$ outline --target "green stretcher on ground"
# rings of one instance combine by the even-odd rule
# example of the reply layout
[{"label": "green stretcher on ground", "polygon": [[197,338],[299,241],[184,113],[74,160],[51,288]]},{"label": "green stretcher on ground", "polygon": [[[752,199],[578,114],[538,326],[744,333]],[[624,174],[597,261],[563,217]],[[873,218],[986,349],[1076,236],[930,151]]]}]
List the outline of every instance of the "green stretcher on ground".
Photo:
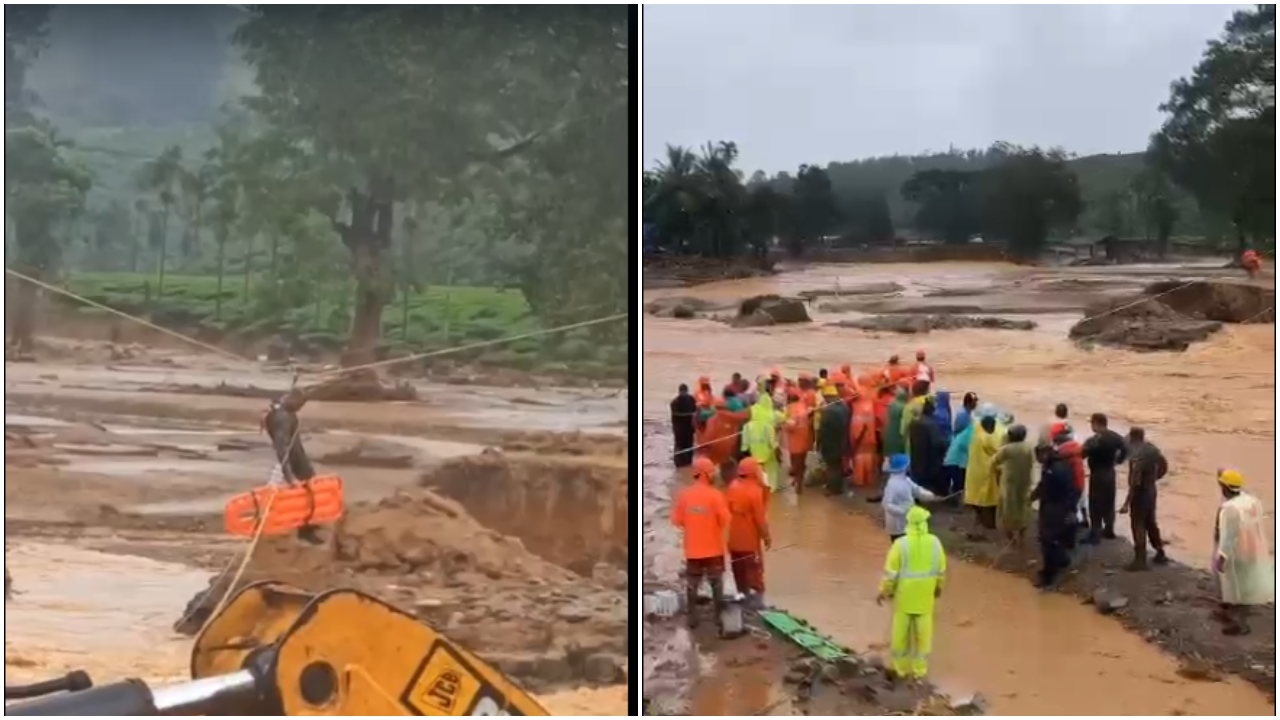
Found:
[{"label": "green stretcher on ground", "polygon": [[833,661],[847,656],[848,652],[834,643],[830,639],[816,633],[814,629],[806,623],[781,610],[765,610],[758,614],[765,623],[797,644],[819,659],[826,661]]}]

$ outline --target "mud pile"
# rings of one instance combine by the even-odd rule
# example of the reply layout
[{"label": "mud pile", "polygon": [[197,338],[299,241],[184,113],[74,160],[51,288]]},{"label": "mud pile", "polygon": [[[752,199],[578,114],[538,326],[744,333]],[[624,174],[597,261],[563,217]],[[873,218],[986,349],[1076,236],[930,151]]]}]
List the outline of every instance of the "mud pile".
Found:
[{"label": "mud pile", "polygon": [[1013,320],[996,317],[979,317],[960,315],[882,315],[854,320],[841,321],[829,324],[829,326],[878,332],[890,332],[904,334],[926,334],[935,330],[987,329],[1012,330],[1032,330],[1036,328],[1036,322],[1025,320]]},{"label": "mud pile", "polygon": [[492,452],[476,457],[465,457],[445,464],[423,476],[420,484],[460,503],[479,523],[520,539],[530,551],[551,562],[586,576],[597,574],[596,566],[603,563],[623,571],[629,566],[629,479],[625,467],[605,466],[583,461],[514,457]]},{"label": "mud pile", "polygon": [[[455,640],[477,651],[537,692],[574,684],[607,685],[624,682],[628,613],[625,595],[530,554],[520,541],[484,527],[456,503],[429,491],[410,491],[375,503],[350,506],[347,517],[333,528],[322,531],[328,541],[322,546],[308,546],[291,537],[263,539],[244,576],[243,584],[272,579],[316,591],[351,586],[373,594],[414,613]],[[195,597],[174,630],[188,635],[198,629],[227,590],[228,576]]]},{"label": "mud pile", "polygon": [[763,295],[745,299],[740,304],[737,316],[729,323],[735,327],[762,327],[780,324],[806,323],[811,321],[804,300],[796,298],[788,298],[775,295]]},{"label": "mud pile", "polygon": [[1205,340],[1222,329],[1224,323],[1275,323],[1275,289],[1228,282],[1192,282],[1167,281],[1148,286],[1139,296],[1112,300],[1086,308],[1086,317],[1069,331],[1072,339],[1085,344],[1101,344],[1143,351],[1185,351],[1191,344]]}]

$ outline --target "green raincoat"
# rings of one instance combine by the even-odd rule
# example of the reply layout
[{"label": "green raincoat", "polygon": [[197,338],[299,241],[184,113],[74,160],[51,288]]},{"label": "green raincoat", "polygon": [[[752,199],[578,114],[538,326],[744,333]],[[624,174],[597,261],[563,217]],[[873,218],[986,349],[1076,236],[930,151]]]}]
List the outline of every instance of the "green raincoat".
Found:
[{"label": "green raincoat", "polygon": [[902,429],[902,423],[907,397],[906,390],[899,389],[893,401],[888,408],[883,440],[884,447],[883,451],[884,457],[890,457],[899,454],[906,454],[906,435]]}]

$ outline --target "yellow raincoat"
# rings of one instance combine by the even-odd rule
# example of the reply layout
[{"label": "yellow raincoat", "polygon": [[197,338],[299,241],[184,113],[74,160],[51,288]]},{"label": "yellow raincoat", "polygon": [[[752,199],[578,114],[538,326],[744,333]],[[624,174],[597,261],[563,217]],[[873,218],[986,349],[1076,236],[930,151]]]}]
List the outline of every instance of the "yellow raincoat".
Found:
[{"label": "yellow raincoat", "polygon": [[785,419],[785,414],[780,414],[774,410],[772,399],[762,392],[757,402],[751,407],[750,419],[742,430],[742,449],[758,462],[766,474],[766,482],[774,492],[782,488],[782,471],[778,456],[779,444],[777,429]]},{"label": "yellow raincoat", "polygon": [[1214,555],[1222,564],[1222,571],[1217,573],[1223,604],[1250,606],[1270,604],[1275,601],[1275,571],[1265,528],[1268,522],[1264,509],[1259,499],[1242,492],[1235,497],[1223,503],[1218,514],[1218,536]]},{"label": "yellow raincoat", "polygon": [[893,613],[891,647],[893,672],[898,676],[922,679],[927,675],[929,659],[932,649],[936,599],[945,585],[947,558],[941,541],[928,530],[930,512],[916,505],[907,512],[906,535],[893,543],[886,559],[880,594],[893,599]]},{"label": "yellow raincoat", "polygon": [[1003,444],[1007,433],[1007,428],[997,422],[994,432],[988,433],[981,427],[981,420],[975,419],[973,423],[972,436],[966,473],[964,501],[966,505],[978,507],[997,507],[999,503],[999,487],[993,472],[993,460]]}]

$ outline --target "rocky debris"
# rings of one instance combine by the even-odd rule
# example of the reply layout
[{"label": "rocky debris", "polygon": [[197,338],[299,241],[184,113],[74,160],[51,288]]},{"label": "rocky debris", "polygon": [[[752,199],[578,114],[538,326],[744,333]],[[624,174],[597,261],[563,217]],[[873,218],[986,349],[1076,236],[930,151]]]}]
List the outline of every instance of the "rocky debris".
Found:
[{"label": "rocky debris", "polygon": [[925,715],[942,716],[964,714],[981,714],[981,709],[974,704],[965,705],[967,712],[957,712],[957,702],[948,698],[926,683],[906,683],[893,679],[880,663],[851,655],[831,662],[824,662],[809,656],[802,656],[791,660],[783,681],[793,689],[795,706],[805,715]]},{"label": "rocky debris", "polygon": [[549,561],[588,577],[603,576],[602,564],[614,570],[603,584],[609,587],[625,586],[630,554],[629,521],[629,478],[625,466],[602,465],[590,462],[520,457],[495,453],[450,460],[422,476],[419,484],[455,501],[482,524],[520,540],[529,551]]},{"label": "rocky debris", "polygon": [[1185,679],[1198,682],[1221,682],[1225,679],[1221,670],[1202,658],[1185,658],[1180,661],[1177,675]]},{"label": "rocky debris", "polygon": [[72,455],[92,457],[158,457],[160,453],[158,448],[150,446],[137,446],[118,444],[107,444],[99,445],[89,444],[55,443],[51,447],[57,451]]},{"label": "rocky debris", "polygon": [[1232,282],[1201,281],[1189,283],[1170,280],[1150,285],[1138,296],[1110,300],[1087,308],[1086,317],[1071,329],[1070,337],[1080,343],[1108,345],[1143,351],[1184,351],[1193,343],[1202,342],[1221,330],[1224,323],[1275,323],[1275,289]]},{"label": "rocky debris", "polygon": [[984,295],[991,292],[991,289],[981,288],[935,288],[922,293],[925,298],[941,298],[972,297]]},{"label": "rocky debris", "polygon": [[721,303],[720,304],[694,297],[672,297],[658,299],[645,304],[645,313],[659,317],[669,317],[679,319],[690,319],[710,313],[727,310],[731,307]]},{"label": "rocky debris", "polygon": [[955,315],[912,314],[908,315],[880,315],[862,319],[839,321],[829,326],[879,332],[890,332],[906,334],[926,334],[935,330],[985,329],[1029,331],[1038,327],[1035,322],[1027,320],[1014,320],[998,317]]},{"label": "rocky debris", "polygon": [[13,597],[12,582],[12,576],[5,566],[4,589],[4,599],[7,601]]},{"label": "rocky debris", "polygon": [[265,358],[267,362],[274,364],[281,364],[288,363],[291,358],[291,344],[285,339],[277,336],[271,339],[265,349]]},{"label": "rocky debris", "polygon": [[779,324],[790,324],[811,322],[804,300],[796,298],[787,298],[775,295],[765,295],[749,298],[742,301],[739,307],[737,316],[730,320],[731,325],[738,328],[761,327]]},{"label": "rocky debris", "polygon": [[350,447],[324,455],[317,456],[316,460],[322,464],[339,467],[355,467],[389,469],[410,469],[416,464],[415,456],[401,447],[390,443],[366,439],[362,439]]},{"label": "rocky debris", "polygon": [[[602,586],[529,553],[520,541],[480,525],[460,504],[427,491],[414,489],[376,503],[353,503],[342,521],[321,531],[327,542],[322,546],[305,545],[291,536],[264,538],[241,581],[245,584],[270,579],[318,592],[338,587],[352,587],[372,593],[406,610],[512,673],[514,678],[536,692],[572,684],[609,684],[619,682],[627,649],[628,608],[624,593]],[[230,578],[218,578],[207,591],[196,594],[174,629],[182,634],[194,634],[229,588]]]},{"label": "rocky debris", "polygon": [[309,400],[328,402],[410,402],[418,399],[417,389],[407,383],[390,384],[383,383],[376,373],[369,371],[343,374],[323,383],[307,388],[306,393]]},{"label": "rocky debris", "polygon": [[1102,615],[1113,615],[1123,610],[1129,606],[1131,600],[1123,595],[1105,588],[1100,588],[1093,593],[1092,600],[1093,604]]},{"label": "rocky debris", "polygon": [[1157,296],[1160,302],[1177,312],[1192,318],[1225,323],[1242,323],[1275,324],[1275,289],[1255,285],[1231,282],[1197,282],[1189,284],[1183,281],[1170,280],[1154,283],[1143,290],[1144,295]]},{"label": "rocky debris", "polygon": [[802,291],[797,295],[803,299],[811,301],[826,298],[837,298],[849,296],[884,295],[891,295],[903,292],[906,288],[898,283],[890,282],[882,282],[820,290],[810,290]]}]

